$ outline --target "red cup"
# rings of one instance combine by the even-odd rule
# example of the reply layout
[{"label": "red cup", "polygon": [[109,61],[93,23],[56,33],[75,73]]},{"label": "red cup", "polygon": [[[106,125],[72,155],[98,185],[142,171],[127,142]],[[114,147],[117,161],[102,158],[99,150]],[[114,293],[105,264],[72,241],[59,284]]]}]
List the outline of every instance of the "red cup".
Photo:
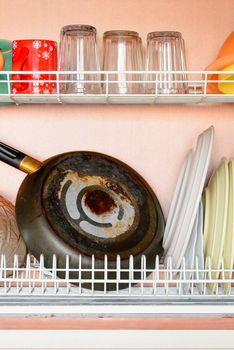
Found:
[{"label": "red cup", "polygon": [[56,80],[56,75],[48,74],[40,74],[41,71],[50,71],[57,70],[57,44],[55,41],[47,40],[41,40],[34,39],[30,40],[13,40],[13,52],[12,71],[39,71],[34,74],[15,74],[12,76],[12,80],[32,80],[35,82],[16,82],[12,84],[12,90],[13,94],[47,94],[56,93],[56,82],[42,82],[45,80]]}]

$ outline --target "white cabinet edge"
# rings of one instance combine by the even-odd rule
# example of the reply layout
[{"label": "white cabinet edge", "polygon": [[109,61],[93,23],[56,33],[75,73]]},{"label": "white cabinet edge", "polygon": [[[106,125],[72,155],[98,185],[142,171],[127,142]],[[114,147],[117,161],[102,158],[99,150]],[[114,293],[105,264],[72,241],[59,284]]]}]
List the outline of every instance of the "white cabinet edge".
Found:
[{"label": "white cabinet edge", "polygon": [[160,331],[132,331],[90,330],[81,331],[65,330],[67,331],[36,330],[30,331],[9,330],[5,331],[0,331],[0,349],[90,349],[178,349],[234,349],[234,331],[217,330],[213,331],[193,331],[189,330],[183,331]]}]

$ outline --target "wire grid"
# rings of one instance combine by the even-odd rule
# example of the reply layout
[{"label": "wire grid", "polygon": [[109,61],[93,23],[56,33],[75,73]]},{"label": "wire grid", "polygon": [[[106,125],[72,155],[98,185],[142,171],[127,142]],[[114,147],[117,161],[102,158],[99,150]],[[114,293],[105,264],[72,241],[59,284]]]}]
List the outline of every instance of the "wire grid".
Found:
[{"label": "wire grid", "polygon": [[[159,98],[166,97],[166,102],[170,102],[169,96],[171,99],[172,104],[176,98],[178,103],[210,101],[233,102],[233,94],[211,94],[207,92],[207,86],[213,84],[222,83],[227,84],[234,83],[234,80],[225,80],[225,76],[234,75],[234,71],[141,71],[81,71],[1,71],[0,74],[0,87],[6,85],[6,92],[0,94],[0,102],[30,103],[116,103],[118,102],[114,97],[122,98],[119,103],[127,103],[132,102],[126,98],[131,98],[133,103],[147,103],[160,102],[165,102]],[[36,86],[40,86],[47,83],[54,83],[55,87],[52,93],[43,94],[35,93],[13,93],[12,88],[12,83],[31,83]],[[79,84],[85,87],[87,83],[101,88],[94,93],[84,92],[71,93],[67,94],[61,92],[61,86],[72,83]],[[140,92],[136,93],[111,93],[111,86],[121,84],[118,76],[125,76],[124,84],[128,86],[137,86]],[[163,93],[159,91],[162,85],[176,88],[174,93]],[[177,86],[185,83],[187,87],[186,93],[176,93]],[[210,79],[213,74],[219,75],[219,80]],[[132,75],[136,76],[135,81],[127,78]],[[36,77],[28,79],[30,75]],[[18,76],[16,81],[13,77]],[[149,75],[152,78],[148,79]],[[221,79],[222,74],[224,78]],[[189,97],[193,98],[191,101]],[[149,86],[151,91],[149,92]]]},{"label": "wire grid", "polygon": [[[180,269],[175,270],[172,266],[172,260],[169,258],[165,267],[160,261],[159,256],[156,256],[154,269],[146,269],[146,258],[143,254],[141,258],[141,269],[135,269],[133,257],[129,256],[129,269],[121,269],[121,258],[117,256],[115,270],[108,268],[108,257],[105,255],[104,266],[103,270],[95,268],[95,256],[92,257],[92,268],[88,269],[82,266],[82,257],[80,254],[79,267],[75,269],[70,267],[70,261],[69,256],[66,256],[66,263],[64,268],[57,268],[57,257],[53,254],[52,264],[51,268],[46,268],[44,264],[44,257],[42,254],[38,262],[33,256],[27,255],[25,266],[20,267],[18,261],[18,256],[15,254],[12,266],[8,263],[5,256],[1,254],[0,265],[0,296],[14,295],[49,296],[53,295],[60,296],[101,296],[118,298],[119,296],[132,297],[144,297],[148,298],[159,297],[163,298],[174,297],[188,297],[195,296],[203,298],[222,298],[234,296],[234,270],[229,270],[224,268],[224,260],[222,260],[220,269],[211,269],[211,258],[206,259],[206,267],[203,271],[198,269],[199,263],[197,256],[195,260],[195,268],[191,270],[186,268],[186,262],[184,258]],[[95,286],[97,283],[102,286],[102,290],[96,290]],[[97,272],[103,276],[98,278],[94,277]],[[112,274],[109,278],[109,273],[115,271],[114,279]],[[112,285],[112,290],[108,291],[108,285]],[[87,279],[87,272],[90,274]],[[57,277],[62,274],[62,278]],[[124,284],[125,289],[121,289]],[[124,278],[121,277],[124,272]]]}]

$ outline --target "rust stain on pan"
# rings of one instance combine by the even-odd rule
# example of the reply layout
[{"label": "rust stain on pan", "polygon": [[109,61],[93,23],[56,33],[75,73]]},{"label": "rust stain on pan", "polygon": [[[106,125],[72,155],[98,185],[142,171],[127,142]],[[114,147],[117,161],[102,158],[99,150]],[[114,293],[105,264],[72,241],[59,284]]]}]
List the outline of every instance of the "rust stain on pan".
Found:
[{"label": "rust stain on pan", "polygon": [[115,202],[111,196],[107,193],[103,191],[96,189],[97,190],[93,190],[86,192],[85,197],[85,205],[89,207],[91,211],[98,215],[104,214],[111,211],[115,208],[117,207]]}]

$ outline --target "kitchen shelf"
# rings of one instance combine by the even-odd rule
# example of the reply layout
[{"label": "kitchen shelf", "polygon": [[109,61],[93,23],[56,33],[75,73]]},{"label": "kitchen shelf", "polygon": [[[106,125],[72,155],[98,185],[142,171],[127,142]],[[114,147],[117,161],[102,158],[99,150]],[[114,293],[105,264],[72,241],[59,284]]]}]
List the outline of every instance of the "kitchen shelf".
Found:
[{"label": "kitchen shelf", "polygon": [[[207,85],[215,84],[218,80],[210,80],[210,74],[216,74],[234,75],[234,71],[176,71],[172,72],[146,71],[127,71],[121,72],[121,80],[119,80],[119,72],[115,71],[92,71],[78,72],[74,71],[70,72],[58,71],[43,71],[43,75],[50,74],[51,80],[39,79],[42,75],[42,71],[10,71],[8,72],[0,72],[0,84],[6,84],[7,92],[0,94],[0,103],[7,103],[12,102],[18,105],[23,104],[181,104],[190,103],[194,104],[207,103],[234,103],[234,94],[210,94],[207,90]],[[29,93],[25,94],[21,93],[16,93],[12,87],[12,83],[31,83],[36,88],[42,84],[51,83],[55,85],[53,93],[47,94]],[[60,91],[62,85],[72,83],[77,84],[85,90],[88,84],[93,84],[93,87],[103,85],[99,93],[67,93],[65,94]],[[187,84],[187,93],[161,93],[161,87],[172,88],[177,84]],[[131,86],[136,86],[143,93],[112,93],[113,86],[119,85],[124,90]],[[130,74],[135,74],[139,76],[139,80],[128,80],[126,83],[126,76]],[[186,77],[182,80],[172,80],[173,75],[183,75]],[[155,79],[150,81],[146,79],[147,74],[151,74],[155,75]],[[29,75],[39,77],[37,80],[30,80]],[[94,80],[87,80],[90,75],[98,77]],[[219,80],[221,82],[232,83],[234,80]],[[153,87],[154,91],[149,93],[149,86]],[[17,80],[12,79],[17,74]],[[72,79],[66,77],[70,75]]]},{"label": "kitchen shelf", "polygon": [[[206,258],[206,270],[198,270],[198,261],[196,260],[197,269],[191,270],[186,269],[185,258],[180,269],[173,270],[170,258],[165,266],[160,263],[159,257],[156,257],[154,269],[146,269],[145,257],[142,256],[140,275],[136,278],[134,272],[140,271],[133,268],[133,258],[129,258],[129,269],[121,270],[119,257],[116,262],[116,279],[108,278],[108,260],[106,256],[103,270],[94,268],[95,260],[93,256],[93,268],[88,270],[82,268],[82,256],[80,256],[80,267],[74,270],[69,268],[69,260],[67,256],[65,269],[58,269],[56,255],[53,256],[51,269],[45,268],[43,254],[39,262],[28,254],[25,266],[19,268],[17,255],[15,256],[13,266],[9,268],[6,263],[6,258],[2,254],[0,262],[0,315],[11,314],[57,314],[91,315],[106,314],[115,317],[122,315],[152,317],[158,314],[183,316],[188,313],[202,316],[213,315],[220,317],[234,315],[234,275],[228,279],[226,274],[229,270],[224,269],[223,259],[221,265],[219,279],[214,279],[214,273],[218,270],[211,270],[210,258]],[[103,271],[103,280],[95,279],[95,271]],[[82,275],[85,270],[91,273],[91,279],[84,279]],[[116,286],[113,291],[107,291],[106,287],[109,282]],[[93,285],[103,283],[103,290],[96,291]],[[58,271],[64,271],[64,278],[57,278]],[[69,272],[77,273],[77,278],[69,278]],[[82,283],[90,283],[90,289],[82,288]],[[215,292],[211,292],[210,286],[217,283]],[[128,288],[120,289],[121,283],[129,284]],[[124,279],[120,278],[122,270],[126,273]]]}]

